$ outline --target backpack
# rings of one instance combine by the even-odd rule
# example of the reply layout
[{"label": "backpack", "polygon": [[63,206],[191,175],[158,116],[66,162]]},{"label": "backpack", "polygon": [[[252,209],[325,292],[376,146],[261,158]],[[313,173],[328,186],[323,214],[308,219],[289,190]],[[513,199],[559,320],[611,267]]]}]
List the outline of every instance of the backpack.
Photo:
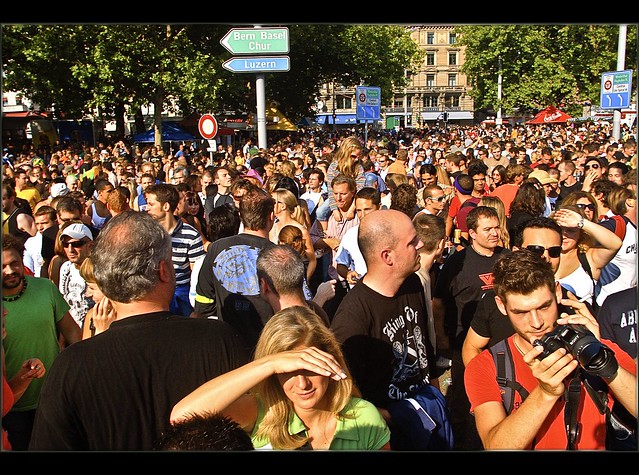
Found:
[{"label": "backpack", "polygon": [[470,200],[467,200],[462,203],[459,209],[461,209],[468,206],[473,207],[477,207],[478,203],[474,202]]},{"label": "backpack", "polygon": [[[606,414],[606,449],[623,451],[632,450],[637,450],[637,435],[636,418],[633,423],[619,414],[614,405],[612,412],[607,404],[608,400],[608,386],[600,377],[587,374],[580,368],[567,386],[565,418],[568,441],[567,449],[572,450],[577,436],[577,408],[581,387],[581,382],[583,381],[588,393],[601,414]],[[522,402],[526,399],[529,393],[516,379],[515,370],[511,352],[506,338],[488,348],[493,358],[497,373],[496,378],[499,385],[503,404],[507,414],[511,414],[514,404],[514,391],[519,392]]]},{"label": "backpack", "polygon": [[523,402],[529,394],[527,390],[516,381],[513,361],[510,348],[506,340],[502,340],[488,348],[493,358],[497,373],[497,381],[500,387],[500,391],[502,396],[502,401],[507,414],[511,414],[514,404],[514,391],[519,392]]}]

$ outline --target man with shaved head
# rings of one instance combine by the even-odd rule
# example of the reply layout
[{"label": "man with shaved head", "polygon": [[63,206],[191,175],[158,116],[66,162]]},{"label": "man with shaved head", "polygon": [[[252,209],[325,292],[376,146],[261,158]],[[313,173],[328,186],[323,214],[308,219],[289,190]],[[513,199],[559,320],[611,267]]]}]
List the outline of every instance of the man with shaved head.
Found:
[{"label": "man with shaved head", "polygon": [[[416,272],[420,267],[420,248],[424,245],[417,235],[411,220],[405,213],[395,210],[376,210],[364,216],[359,224],[358,245],[367,266],[367,273],[343,298],[331,323],[331,328],[342,344],[348,366],[363,397],[376,405],[391,427],[391,449],[396,450],[444,450],[452,448],[444,398],[438,390],[438,383],[432,372],[435,368],[434,353],[428,334],[426,305],[424,289]],[[423,418],[423,411],[430,415],[439,414],[438,428],[430,431]],[[426,409],[428,402],[434,404]]]}]

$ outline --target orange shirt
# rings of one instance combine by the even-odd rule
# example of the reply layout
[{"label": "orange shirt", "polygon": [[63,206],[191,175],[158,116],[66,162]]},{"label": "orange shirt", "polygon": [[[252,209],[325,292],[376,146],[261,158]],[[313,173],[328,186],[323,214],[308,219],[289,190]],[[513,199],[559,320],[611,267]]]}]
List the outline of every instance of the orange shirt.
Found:
[{"label": "orange shirt", "polygon": [[510,217],[510,206],[520,186],[512,183],[507,183],[499,186],[489,195],[495,196],[501,199],[504,204],[507,217]]}]

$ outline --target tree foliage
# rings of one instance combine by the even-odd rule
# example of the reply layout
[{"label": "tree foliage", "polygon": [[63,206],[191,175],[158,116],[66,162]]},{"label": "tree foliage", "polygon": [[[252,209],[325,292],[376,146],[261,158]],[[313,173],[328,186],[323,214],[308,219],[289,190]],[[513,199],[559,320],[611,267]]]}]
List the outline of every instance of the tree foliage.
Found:
[{"label": "tree foliage", "polygon": [[[469,92],[475,101],[475,108],[497,110],[500,105],[498,99],[498,87],[499,65],[501,58],[502,92],[501,108],[507,113],[512,113],[516,107],[521,111],[535,111],[550,105],[560,106],[572,114],[581,115],[583,103],[599,104],[601,73],[617,70],[617,49],[619,25],[576,25],[519,25],[461,26],[456,29],[460,45],[466,45],[466,59],[461,71],[467,75],[472,88]],[[628,25],[625,64],[631,70],[637,61],[637,25]],[[636,75],[632,76],[636,84]]]},{"label": "tree foliage", "polygon": [[[254,74],[232,74],[221,66],[231,56],[220,44],[220,40],[231,27],[217,24],[170,25],[162,24],[88,25],[3,25],[3,63],[6,89],[23,91],[27,97],[44,108],[53,107],[58,118],[79,118],[98,109],[104,119],[115,119],[118,132],[123,130],[125,108],[134,116],[142,106],[153,105],[156,114],[154,122],[159,125],[161,110],[179,107],[183,114],[224,111],[250,112],[255,110]],[[265,74],[267,101],[275,101],[286,115],[295,120],[311,114],[322,84],[333,80],[347,86],[362,84],[381,86],[383,102],[391,97],[394,83],[403,85],[403,70],[421,61],[421,53],[404,27],[379,25],[290,25],[289,29],[291,72]],[[156,142],[161,132],[158,127],[156,134]]]}]

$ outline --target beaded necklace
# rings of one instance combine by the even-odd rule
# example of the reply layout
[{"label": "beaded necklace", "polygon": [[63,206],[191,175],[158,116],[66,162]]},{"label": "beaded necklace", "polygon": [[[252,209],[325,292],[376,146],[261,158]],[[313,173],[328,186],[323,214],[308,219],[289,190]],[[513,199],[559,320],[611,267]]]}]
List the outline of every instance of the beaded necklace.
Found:
[{"label": "beaded necklace", "polygon": [[18,294],[4,297],[3,295],[2,300],[6,302],[12,302],[19,299],[24,294],[27,289],[27,283],[26,278],[23,278],[23,285],[21,290]]}]

